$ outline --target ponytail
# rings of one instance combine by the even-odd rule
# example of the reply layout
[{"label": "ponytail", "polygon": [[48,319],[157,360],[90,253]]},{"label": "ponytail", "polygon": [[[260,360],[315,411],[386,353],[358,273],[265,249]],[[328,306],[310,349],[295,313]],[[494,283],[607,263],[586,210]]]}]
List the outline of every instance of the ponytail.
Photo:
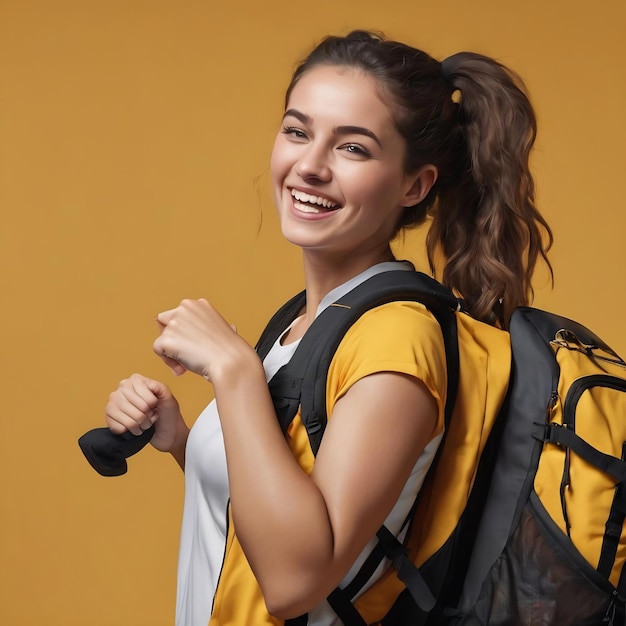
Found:
[{"label": "ponytail", "polygon": [[477,318],[506,327],[515,307],[530,303],[533,293],[531,280],[538,256],[542,257],[553,274],[546,254],[552,243],[552,231],[535,206],[535,188],[529,165],[529,159],[536,135],[536,121],[533,110],[519,78],[493,59],[463,51],[450,57],[441,64],[442,77],[459,96],[458,121],[466,155],[464,167],[459,173],[458,184],[440,192],[427,240],[428,251],[432,270],[437,250],[443,252],[445,263],[442,281],[464,297],[472,314]]}]

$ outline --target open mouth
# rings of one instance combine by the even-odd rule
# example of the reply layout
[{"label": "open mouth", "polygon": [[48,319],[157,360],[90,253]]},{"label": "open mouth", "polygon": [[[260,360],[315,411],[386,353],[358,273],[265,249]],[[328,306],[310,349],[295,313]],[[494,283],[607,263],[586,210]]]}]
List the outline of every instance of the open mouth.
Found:
[{"label": "open mouth", "polygon": [[312,195],[292,188],[291,194],[294,199],[294,207],[298,210],[308,213],[319,213],[330,212],[340,208],[340,205],[328,199],[321,196]]}]

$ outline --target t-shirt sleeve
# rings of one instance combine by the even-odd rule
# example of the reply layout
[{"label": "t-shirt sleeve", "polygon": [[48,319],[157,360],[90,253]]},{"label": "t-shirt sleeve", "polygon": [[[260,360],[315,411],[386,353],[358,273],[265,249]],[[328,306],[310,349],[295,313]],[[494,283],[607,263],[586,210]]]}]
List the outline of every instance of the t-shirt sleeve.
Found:
[{"label": "t-shirt sleeve", "polygon": [[366,376],[380,372],[396,372],[415,377],[423,382],[436,401],[439,409],[438,432],[442,429],[446,395],[447,377],[443,338],[439,324],[428,310],[421,304],[412,302],[393,302],[368,311],[349,329],[339,346],[330,365],[327,386],[327,405],[329,417],[337,400],[346,394],[353,384]]}]

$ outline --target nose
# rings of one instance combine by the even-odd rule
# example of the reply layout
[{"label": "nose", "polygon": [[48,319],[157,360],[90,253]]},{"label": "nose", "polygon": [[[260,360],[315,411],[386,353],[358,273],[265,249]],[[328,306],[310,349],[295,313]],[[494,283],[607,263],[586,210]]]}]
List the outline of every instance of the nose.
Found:
[{"label": "nose", "polygon": [[304,147],[299,159],[295,165],[295,172],[304,180],[311,183],[318,182],[329,182],[332,178],[332,173],[329,161],[329,156],[326,149],[322,146],[311,143]]}]

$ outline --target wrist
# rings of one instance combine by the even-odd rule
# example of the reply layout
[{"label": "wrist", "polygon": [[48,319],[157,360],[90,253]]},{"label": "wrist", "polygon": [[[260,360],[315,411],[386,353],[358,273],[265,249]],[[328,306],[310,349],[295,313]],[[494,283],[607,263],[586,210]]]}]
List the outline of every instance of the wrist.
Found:
[{"label": "wrist", "polygon": [[244,343],[244,349],[240,350],[234,351],[227,357],[221,359],[219,365],[215,367],[211,370],[210,375],[203,376],[212,383],[216,389],[234,386],[240,381],[246,381],[258,376],[265,380],[265,373],[262,363],[257,354],[249,345]]}]

